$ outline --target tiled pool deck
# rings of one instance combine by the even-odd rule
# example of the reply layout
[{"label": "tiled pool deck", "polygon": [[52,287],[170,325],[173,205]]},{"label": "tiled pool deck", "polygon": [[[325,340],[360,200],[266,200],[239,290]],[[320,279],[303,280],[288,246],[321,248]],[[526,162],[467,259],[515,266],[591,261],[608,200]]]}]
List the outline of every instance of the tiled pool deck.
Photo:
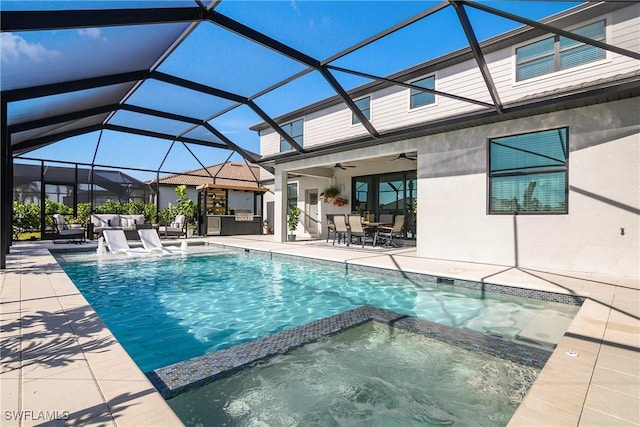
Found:
[{"label": "tiled pool deck", "polygon": [[[46,243],[23,243],[12,247],[7,270],[0,272],[1,367],[0,371],[1,425],[72,425],[169,426],[182,424],[142,372],[136,366],[51,256]],[[640,426],[640,284],[638,279],[626,279],[553,271],[538,271],[519,268],[418,258],[412,248],[381,250],[330,247],[319,241],[288,243],[274,243],[271,236],[208,238],[211,243],[287,256],[300,256],[342,263],[348,268],[370,267],[395,270],[407,274],[418,273],[455,279],[461,284],[466,281],[517,287],[533,292],[589,296],[511,421],[512,426]],[[568,351],[578,352],[578,357],[567,356]]]}]

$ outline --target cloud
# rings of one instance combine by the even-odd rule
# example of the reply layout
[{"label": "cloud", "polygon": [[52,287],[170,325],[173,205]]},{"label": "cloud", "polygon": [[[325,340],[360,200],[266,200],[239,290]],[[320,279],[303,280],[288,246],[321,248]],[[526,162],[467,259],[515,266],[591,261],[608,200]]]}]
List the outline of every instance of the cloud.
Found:
[{"label": "cloud", "polygon": [[22,59],[27,59],[34,62],[39,62],[43,60],[60,56],[60,52],[53,50],[49,50],[39,43],[30,43],[22,37],[11,33],[0,33],[0,45],[1,59],[3,63],[11,63],[20,61]]},{"label": "cloud", "polygon": [[103,38],[100,29],[96,28],[84,28],[78,30],[78,34],[82,35],[81,36],[93,39],[99,39]]}]

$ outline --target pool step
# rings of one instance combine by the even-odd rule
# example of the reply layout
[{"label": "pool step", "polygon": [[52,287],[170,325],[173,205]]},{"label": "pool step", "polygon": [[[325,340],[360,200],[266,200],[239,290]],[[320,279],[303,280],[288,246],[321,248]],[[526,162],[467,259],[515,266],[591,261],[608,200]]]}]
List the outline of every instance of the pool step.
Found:
[{"label": "pool step", "polygon": [[545,348],[554,348],[560,340],[573,320],[573,316],[568,315],[557,311],[557,310],[545,308],[538,313],[515,337],[513,341],[519,341],[525,343],[529,343],[541,346]]}]

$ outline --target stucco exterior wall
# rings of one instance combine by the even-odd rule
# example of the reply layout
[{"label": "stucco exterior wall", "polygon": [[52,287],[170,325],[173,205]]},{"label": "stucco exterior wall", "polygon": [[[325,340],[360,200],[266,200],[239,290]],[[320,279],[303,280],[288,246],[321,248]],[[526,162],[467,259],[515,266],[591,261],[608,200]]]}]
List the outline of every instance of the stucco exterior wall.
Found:
[{"label": "stucco exterior wall", "polygon": [[[640,100],[631,99],[622,101],[547,114],[421,138],[415,141],[418,151],[418,255],[425,257],[487,263],[534,268],[557,269],[608,274],[618,276],[639,277],[640,249]],[[487,138],[547,129],[562,126],[569,127],[569,135],[568,214],[552,215],[487,215]]]},{"label": "stucco exterior wall", "polygon": [[[159,209],[161,210],[169,205],[176,205],[178,198],[175,191],[175,186],[171,186],[161,185],[159,189]],[[187,187],[187,194],[191,200],[197,203],[198,198],[197,194],[197,190],[193,187]]]}]

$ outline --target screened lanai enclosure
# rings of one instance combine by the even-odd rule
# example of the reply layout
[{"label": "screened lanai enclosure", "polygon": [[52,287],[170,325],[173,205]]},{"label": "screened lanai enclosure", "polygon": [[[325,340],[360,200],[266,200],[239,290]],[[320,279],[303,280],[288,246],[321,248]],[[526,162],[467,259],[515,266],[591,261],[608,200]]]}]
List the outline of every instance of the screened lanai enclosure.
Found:
[{"label": "screened lanai enclosure", "polygon": [[[331,153],[360,144],[375,145],[430,132],[441,126],[456,126],[455,121],[417,128],[386,129],[374,126],[357,101],[365,85],[371,90],[399,84],[413,91],[457,99],[484,108],[483,118],[499,118],[541,106],[532,101],[507,110],[502,104],[484,57],[482,41],[516,29],[565,38],[580,46],[590,45],[628,55],[636,55],[583,34],[575,34],[544,24],[544,18],[578,5],[582,2],[360,1],[203,1],[199,0],[93,1],[1,1],[2,60],[1,73],[0,268],[4,268],[11,241],[13,188],[22,186],[19,163],[57,161],[84,165],[75,169],[79,177],[92,169],[93,183],[122,198],[123,182],[132,179],[124,197],[143,197],[143,189],[134,188],[134,179],[144,182],[172,173],[203,168],[231,159],[260,164],[267,180],[282,161]],[[346,105],[366,131],[366,136],[339,139],[337,143],[321,147],[308,146],[285,125],[293,119],[285,114],[308,105],[336,104]],[[450,53],[462,54],[475,61],[486,85],[474,99],[439,91],[437,87],[411,83],[411,70]],[[287,149],[270,156],[261,157],[258,133],[249,128],[263,123],[277,132]],[[75,204],[84,198],[86,182],[74,181],[73,195],[60,196],[41,179],[40,197],[72,197]],[[106,180],[120,183],[115,190],[97,182],[97,171],[121,167],[130,177],[113,172]],[[547,60],[541,56],[536,64],[545,68]],[[327,162],[327,170],[332,171],[334,163]]]},{"label": "screened lanai enclosure", "polygon": [[14,175],[13,200],[23,203],[33,203],[41,206],[41,201],[45,199],[60,203],[72,209],[79,203],[88,203],[94,206],[103,204],[108,200],[126,203],[131,200],[135,200],[145,203],[149,201],[155,192],[149,184],[140,181],[118,170],[94,169],[73,165],[62,165],[56,162],[49,162],[41,161],[40,164],[14,164]]},{"label": "screened lanai enclosure", "polygon": [[14,223],[14,233],[23,232],[45,239],[52,238],[55,234],[51,215],[60,214],[68,220],[79,217],[79,204],[88,205],[91,210],[110,201],[122,204],[131,202],[148,203],[156,192],[152,186],[136,179],[119,170],[111,169],[88,168],[81,165],[42,160],[38,162],[24,163],[16,163],[13,167],[13,191],[14,217],[20,214],[15,211],[20,207],[34,217],[22,220],[19,225]]}]

